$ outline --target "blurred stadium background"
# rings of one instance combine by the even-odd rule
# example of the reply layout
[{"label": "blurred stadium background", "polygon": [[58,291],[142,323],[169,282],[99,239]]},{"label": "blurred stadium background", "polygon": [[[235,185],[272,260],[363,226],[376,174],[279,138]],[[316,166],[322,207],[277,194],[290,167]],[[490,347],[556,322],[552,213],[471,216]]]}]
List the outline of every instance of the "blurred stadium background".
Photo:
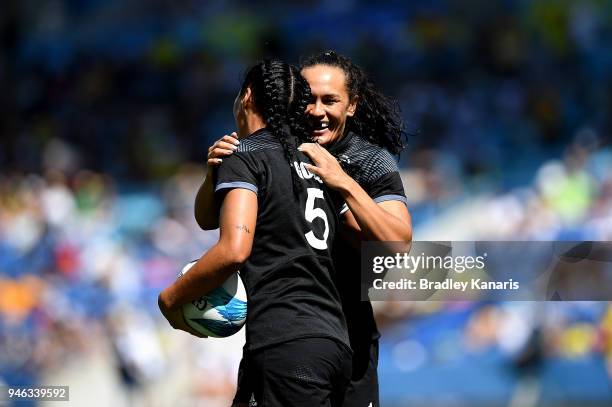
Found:
[{"label": "blurred stadium background", "polygon": [[[206,150],[211,142],[234,129],[231,107],[244,68],[264,56],[278,56],[297,63],[299,56],[330,48],[346,54],[368,70],[379,87],[398,99],[412,135],[400,163],[415,227],[415,240],[556,239],[612,240],[612,3],[605,1],[451,0],[359,2],[348,0],[298,1],[286,6],[273,2],[88,0],[3,1],[0,18],[0,384],[70,384],[71,405],[226,406],[233,393],[244,333],[225,340],[199,340],[171,330],[159,313],[155,302],[159,290],[176,276],[179,266],[198,256],[217,239],[215,232],[200,232],[191,214],[195,192],[204,175]],[[612,404],[612,306],[604,302],[492,303],[388,303],[374,304],[383,334],[379,365],[382,406],[591,406]]]}]

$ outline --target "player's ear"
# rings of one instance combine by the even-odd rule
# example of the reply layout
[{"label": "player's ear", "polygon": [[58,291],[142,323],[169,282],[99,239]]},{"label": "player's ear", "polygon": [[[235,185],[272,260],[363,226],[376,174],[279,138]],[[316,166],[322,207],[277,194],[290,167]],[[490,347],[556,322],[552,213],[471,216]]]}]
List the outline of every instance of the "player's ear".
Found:
[{"label": "player's ear", "polygon": [[351,117],[355,114],[357,106],[358,100],[358,96],[356,96],[352,98],[347,109],[347,116]]},{"label": "player's ear", "polygon": [[251,107],[251,106],[253,102],[253,94],[250,86],[247,86],[241,98],[241,101],[244,107]]}]

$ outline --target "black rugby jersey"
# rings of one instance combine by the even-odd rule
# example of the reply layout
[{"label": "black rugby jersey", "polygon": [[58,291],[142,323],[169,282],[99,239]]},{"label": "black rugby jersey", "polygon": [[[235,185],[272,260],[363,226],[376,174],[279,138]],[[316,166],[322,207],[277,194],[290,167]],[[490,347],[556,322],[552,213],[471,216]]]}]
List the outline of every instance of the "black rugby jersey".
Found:
[{"label": "black rugby jersey", "polygon": [[[218,204],[226,191],[233,188],[245,188],[257,193],[258,211],[253,245],[250,257],[241,268],[241,275],[247,292],[248,306],[246,329],[246,349],[251,350],[298,338],[313,337],[326,337],[338,340],[349,346],[346,324],[342,311],[340,297],[333,280],[332,246],[339,220],[340,202],[339,196],[326,188],[319,178],[308,172],[302,163],[312,163],[303,153],[296,152],[297,161],[290,165],[277,138],[267,130],[262,129],[241,140],[236,152],[223,160],[216,173],[215,199]],[[294,196],[291,171],[296,173],[303,187],[298,197]]]},{"label": "black rugby jersey", "polygon": [[[405,193],[396,161],[386,149],[368,142],[355,133],[349,132],[337,142],[330,146],[328,151],[337,157],[341,163],[343,168],[366,192],[377,203],[390,200],[395,200],[406,203]],[[367,290],[367,286],[361,284],[361,267],[359,250],[338,238],[334,247],[333,258],[336,270],[335,281],[341,296],[352,347],[370,348],[359,344],[380,337],[373,315],[372,307],[370,301],[361,301],[361,292]],[[348,207],[344,204],[342,211],[347,211]]]}]

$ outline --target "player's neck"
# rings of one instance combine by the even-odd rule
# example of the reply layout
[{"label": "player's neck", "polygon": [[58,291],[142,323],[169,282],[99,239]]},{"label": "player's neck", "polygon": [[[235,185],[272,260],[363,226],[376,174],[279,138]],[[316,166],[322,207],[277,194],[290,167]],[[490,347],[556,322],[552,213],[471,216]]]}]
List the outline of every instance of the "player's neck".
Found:
[{"label": "player's neck", "polygon": [[242,129],[238,129],[239,138],[248,136],[256,131],[266,127],[266,125],[263,119],[260,115],[256,114],[247,115]]}]

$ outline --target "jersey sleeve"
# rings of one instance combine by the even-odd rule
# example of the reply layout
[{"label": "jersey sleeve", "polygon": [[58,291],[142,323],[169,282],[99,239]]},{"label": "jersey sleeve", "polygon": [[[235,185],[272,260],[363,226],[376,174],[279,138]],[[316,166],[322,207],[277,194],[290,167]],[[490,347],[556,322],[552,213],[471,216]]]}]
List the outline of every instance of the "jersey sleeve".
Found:
[{"label": "jersey sleeve", "polygon": [[[396,162],[389,152],[385,150],[381,150],[371,158],[364,168],[366,168],[366,172],[359,180],[360,185],[371,198],[377,203],[388,201],[400,201],[407,205],[403,184],[399,173],[399,169]],[[349,208],[345,203],[341,209],[341,214],[345,213]]]},{"label": "jersey sleeve", "polygon": [[220,202],[225,193],[232,189],[240,188],[250,190],[257,194],[259,190],[259,167],[256,161],[249,154],[235,153],[225,159],[217,169],[215,179],[215,201]]},{"label": "jersey sleeve", "polygon": [[369,185],[366,191],[374,201],[378,203],[386,201],[395,200],[403,202],[405,204],[407,203],[401,178],[398,171],[385,174],[374,181],[372,185]]},{"label": "jersey sleeve", "polygon": [[406,203],[405,193],[396,160],[393,157],[387,150],[380,150],[373,158],[371,163],[368,167],[370,170],[365,183],[364,188],[368,194],[376,202],[381,202],[391,200],[397,200]]}]

